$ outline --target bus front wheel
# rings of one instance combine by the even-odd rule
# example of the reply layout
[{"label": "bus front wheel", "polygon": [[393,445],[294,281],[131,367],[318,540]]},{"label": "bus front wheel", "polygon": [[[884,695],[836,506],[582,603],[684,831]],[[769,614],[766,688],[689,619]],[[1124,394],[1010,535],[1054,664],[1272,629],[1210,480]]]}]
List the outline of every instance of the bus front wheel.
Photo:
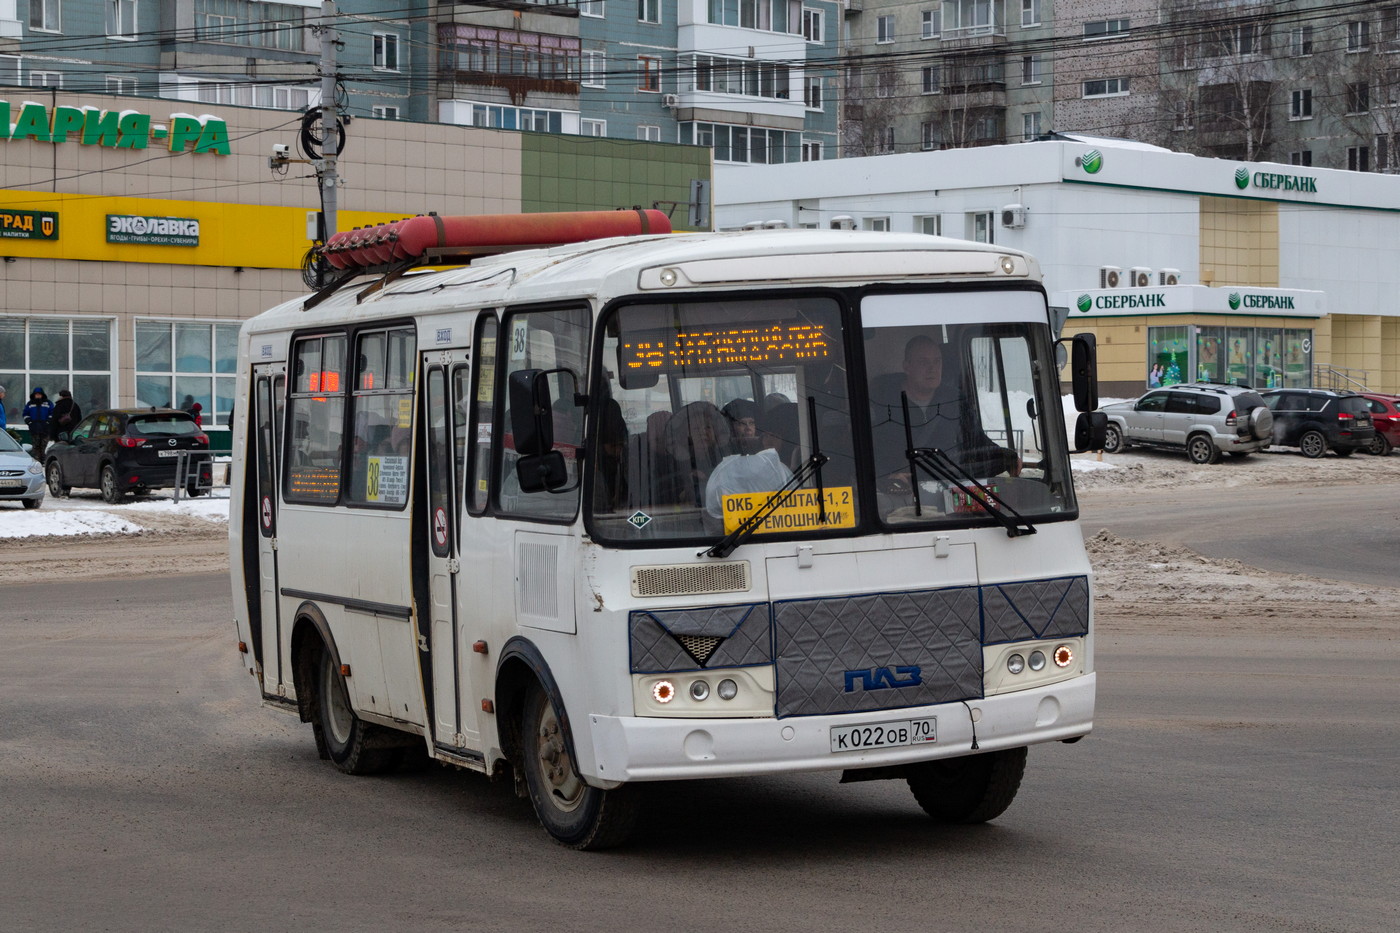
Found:
[{"label": "bus front wheel", "polygon": [[385,730],[367,723],[357,717],[351,707],[344,678],[331,652],[323,647],[317,664],[316,695],[318,710],[313,722],[326,751],[337,768],[345,773],[358,775],[379,773],[391,769],[397,762],[400,749],[388,740]]},{"label": "bus front wheel", "polygon": [[531,803],[542,826],[559,843],[573,849],[594,850],[617,846],[626,841],[636,824],[639,811],[637,788],[627,785],[607,791],[586,784],[578,774],[572,759],[566,723],[560,719],[550,699],[539,686],[529,689],[523,708],[522,737],[522,762]]},{"label": "bus front wheel", "polygon": [[907,782],[917,801],[929,816],[944,824],[975,824],[989,821],[1002,814],[1014,800],[1024,773],[1028,749],[1022,747],[1001,751],[927,762],[910,766]]}]

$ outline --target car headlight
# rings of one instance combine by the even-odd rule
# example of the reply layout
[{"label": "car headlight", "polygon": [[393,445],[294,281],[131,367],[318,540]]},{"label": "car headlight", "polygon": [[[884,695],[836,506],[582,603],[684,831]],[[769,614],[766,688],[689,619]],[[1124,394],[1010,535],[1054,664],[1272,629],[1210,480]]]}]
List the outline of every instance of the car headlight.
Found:
[{"label": "car headlight", "polygon": [[44,469],[43,465],[36,461],[29,465],[28,471],[30,474],[43,475],[44,473]]}]

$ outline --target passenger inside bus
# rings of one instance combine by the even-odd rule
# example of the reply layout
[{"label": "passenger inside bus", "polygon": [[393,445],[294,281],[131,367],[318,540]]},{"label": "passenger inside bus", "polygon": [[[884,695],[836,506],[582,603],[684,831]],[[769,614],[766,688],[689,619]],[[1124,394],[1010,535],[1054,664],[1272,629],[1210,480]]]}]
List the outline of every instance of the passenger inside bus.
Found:
[{"label": "passenger inside bus", "polygon": [[778,407],[766,413],[758,436],[759,449],[738,452],[725,457],[715,468],[708,479],[705,491],[705,507],[707,530],[719,530],[723,524],[725,497],[731,495],[771,493],[783,487],[792,477],[792,472],[781,458],[780,450],[787,444],[783,433],[795,425],[795,417],[790,424]]},{"label": "passenger inside bus", "polygon": [[741,442],[746,438],[756,438],[758,433],[757,428],[757,406],[748,398],[738,398],[732,400],[725,405],[722,410],[724,414],[729,420],[733,436]]},{"label": "passenger inside bus", "polygon": [[705,485],[710,474],[725,456],[733,452],[733,436],[727,418],[712,402],[696,401],[685,405],[670,418],[662,432],[664,450],[668,458],[656,480],[656,502],[699,507],[703,505]]},{"label": "passenger inside bus", "polygon": [[[1021,462],[1015,453],[990,440],[978,424],[977,403],[968,392],[956,351],[923,332],[910,338],[905,345],[901,371],[876,377],[871,384],[872,429],[874,437],[877,474],[882,489],[898,492],[910,489],[911,475],[907,452],[911,435],[914,447],[939,449],[975,477],[989,477],[1005,472],[1019,476]],[[909,428],[906,432],[903,399],[908,401]]]}]

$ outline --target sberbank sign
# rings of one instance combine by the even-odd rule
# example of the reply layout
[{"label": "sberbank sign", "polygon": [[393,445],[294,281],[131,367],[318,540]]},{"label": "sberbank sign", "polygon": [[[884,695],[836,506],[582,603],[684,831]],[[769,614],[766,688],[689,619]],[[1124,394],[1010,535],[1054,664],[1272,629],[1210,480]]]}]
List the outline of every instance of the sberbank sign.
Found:
[{"label": "sberbank sign", "polygon": [[1264,295],[1233,292],[1228,295],[1228,304],[1232,311],[1242,308],[1285,310],[1295,310],[1294,296],[1284,296]]},{"label": "sberbank sign", "polygon": [[1092,309],[1109,310],[1144,308],[1166,308],[1165,294],[1159,293],[1135,294],[1122,294],[1091,296],[1087,294],[1081,295],[1076,304],[1080,313],[1087,313]]},{"label": "sberbank sign", "polygon": [[146,150],[154,142],[173,152],[207,153],[230,155],[230,146],[227,122],[210,117],[198,117],[186,114],[171,114],[167,124],[154,124],[152,116],[135,111],[105,111],[90,107],[48,106],[33,101],[21,103],[13,116],[10,101],[0,101],[0,140],[58,143],[72,142],[117,149]]},{"label": "sberbank sign", "polygon": [[1235,173],[1235,183],[1239,189],[1244,190],[1252,184],[1257,188],[1310,193],[1317,193],[1316,178],[1311,176],[1291,175],[1258,171],[1252,173],[1245,167],[1239,167]]}]

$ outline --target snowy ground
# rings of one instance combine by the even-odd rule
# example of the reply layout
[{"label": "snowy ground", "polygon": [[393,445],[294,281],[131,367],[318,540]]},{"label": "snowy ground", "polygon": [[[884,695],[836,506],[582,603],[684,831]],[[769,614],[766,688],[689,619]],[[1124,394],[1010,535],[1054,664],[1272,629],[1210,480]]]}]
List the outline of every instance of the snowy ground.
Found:
[{"label": "snowy ground", "polygon": [[38,510],[22,510],[17,506],[0,509],[0,539],[105,535],[135,535],[166,532],[181,528],[204,525],[221,529],[227,526],[229,501],[226,489],[216,489],[212,494],[192,499],[184,497],[177,503],[170,494],[163,491],[140,498],[129,498],[116,505],[106,504],[95,491],[74,490],[70,498],[47,496]]}]

